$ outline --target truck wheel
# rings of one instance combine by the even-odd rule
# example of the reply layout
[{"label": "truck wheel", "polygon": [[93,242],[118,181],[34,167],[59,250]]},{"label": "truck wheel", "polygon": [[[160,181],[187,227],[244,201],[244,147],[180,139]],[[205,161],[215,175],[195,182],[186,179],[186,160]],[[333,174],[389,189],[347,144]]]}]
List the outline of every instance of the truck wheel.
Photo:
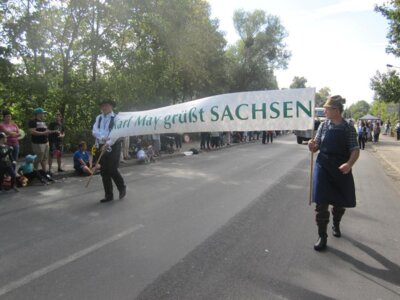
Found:
[{"label": "truck wheel", "polygon": [[298,144],[302,144],[303,140],[301,137],[297,136],[297,142]]}]

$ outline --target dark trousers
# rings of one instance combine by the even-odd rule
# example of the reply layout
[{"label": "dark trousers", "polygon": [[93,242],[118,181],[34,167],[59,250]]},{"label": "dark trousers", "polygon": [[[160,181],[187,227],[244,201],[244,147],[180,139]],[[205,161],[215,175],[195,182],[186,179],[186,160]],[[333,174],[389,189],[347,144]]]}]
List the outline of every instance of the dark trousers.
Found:
[{"label": "dark trousers", "polygon": [[120,192],[125,189],[125,185],[124,180],[121,175],[118,169],[119,165],[120,158],[121,152],[121,143],[117,141],[111,148],[111,152],[105,152],[102,157],[100,161],[100,165],[101,167],[100,172],[102,179],[106,199],[113,199],[113,187],[112,182],[113,180],[119,191]]},{"label": "dark trousers", "polygon": [[271,132],[267,132],[267,138],[266,136],[267,143],[271,142],[272,144],[273,140],[273,133]]},{"label": "dark trousers", "polygon": [[200,148],[203,149],[210,149],[210,133],[206,132],[201,132],[201,139]]},{"label": "dark trousers", "polygon": [[365,147],[365,140],[364,136],[360,136],[359,134],[358,139],[359,145],[361,149],[364,149]]},{"label": "dark trousers", "polygon": [[178,149],[182,148],[182,135],[180,134],[176,134],[175,137],[175,144],[177,149]]},{"label": "dark trousers", "polygon": [[[315,220],[316,218],[316,223],[318,227],[318,232],[319,236],[324,237],[328,236],[327,235],[327,226],[329,222],[330,213],[329,212],[329,204],[316,204],[315,213],[316,211]],[[335,224],[339,224],[343,215],[345,212],[345,208],[341,207],[337,207],[333,206],[331,211],[332,213],[333,219],[333,223]]]}]

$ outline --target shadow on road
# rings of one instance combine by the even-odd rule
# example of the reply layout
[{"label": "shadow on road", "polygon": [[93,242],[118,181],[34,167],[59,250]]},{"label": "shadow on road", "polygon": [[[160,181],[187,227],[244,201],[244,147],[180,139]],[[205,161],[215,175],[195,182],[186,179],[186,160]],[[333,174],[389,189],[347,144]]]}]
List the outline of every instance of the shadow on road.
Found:
[{"label": "shadow on road", "polygon": [[[337,249],[330,247],[329,251],[338,257],[347,262],[351,264],[355,267],[360,271],[395,285],[400,285],[400,266],[394,263],[379,253],[375,250],[364,244],[347,237],[342,237],[352,243],[356,247],[375,260],[385,267],[384,269],[373,267],[363,262],[352,256]],[[394,293],[399,296],[400,296],[398,292],[391,290]],[[384,288],[388,289],[387,287]]]}]

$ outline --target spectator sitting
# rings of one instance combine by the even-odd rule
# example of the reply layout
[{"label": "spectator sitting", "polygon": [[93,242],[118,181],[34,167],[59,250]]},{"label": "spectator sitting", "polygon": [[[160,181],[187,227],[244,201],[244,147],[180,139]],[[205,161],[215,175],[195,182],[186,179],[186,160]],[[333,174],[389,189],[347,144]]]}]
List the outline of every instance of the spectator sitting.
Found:
[{"label": "spectator sitting", "polygon": [[30,154],[26,156],[24,161],[19,167],[17,172],[19,176],[23,176],[27,178],[29,183],[31,181],[36,177],[36,171],[35,173],[33,163],[37,157],[37,155],[30,155]]},{"label": "spectator sitting", "polygon": [[148,146],[146,153],[147,156],[149,161],[151,162],[153,161],[154,163],[155,159],[155,153],[152,146],[150,146],[152,145]]},{"label": "spectator sitting", "polygon": [[139,145],[138,150],[136,154],[137,158],[137,162],[140,163],[148,163],[149,161],[148,157],[144,150]]},{"label": "spectator sitting", "polygon": [[73,158],[74,164],[74,168],[79,175],[92,175],[92,171],[91,169],[89,153],[87,151],[86,152],[87,148],[86,142],[82,141],[83,142],[80,142],[78,146],[78,150],[74,153]]}]

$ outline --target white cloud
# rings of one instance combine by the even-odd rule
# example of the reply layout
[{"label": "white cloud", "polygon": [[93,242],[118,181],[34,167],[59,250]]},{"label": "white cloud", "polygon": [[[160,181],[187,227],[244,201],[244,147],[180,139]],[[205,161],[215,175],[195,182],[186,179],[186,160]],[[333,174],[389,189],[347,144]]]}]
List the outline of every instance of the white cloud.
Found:
[{"label": "white cloud", "polygon": [[384,3],[384,1],[368,0],[345,0],[335,4],[320,8],[317,9],[313,12],[320,17],[340,14],[345,13],[350,13],[366,11],[373,11],[376,4],[380,5]]}]

